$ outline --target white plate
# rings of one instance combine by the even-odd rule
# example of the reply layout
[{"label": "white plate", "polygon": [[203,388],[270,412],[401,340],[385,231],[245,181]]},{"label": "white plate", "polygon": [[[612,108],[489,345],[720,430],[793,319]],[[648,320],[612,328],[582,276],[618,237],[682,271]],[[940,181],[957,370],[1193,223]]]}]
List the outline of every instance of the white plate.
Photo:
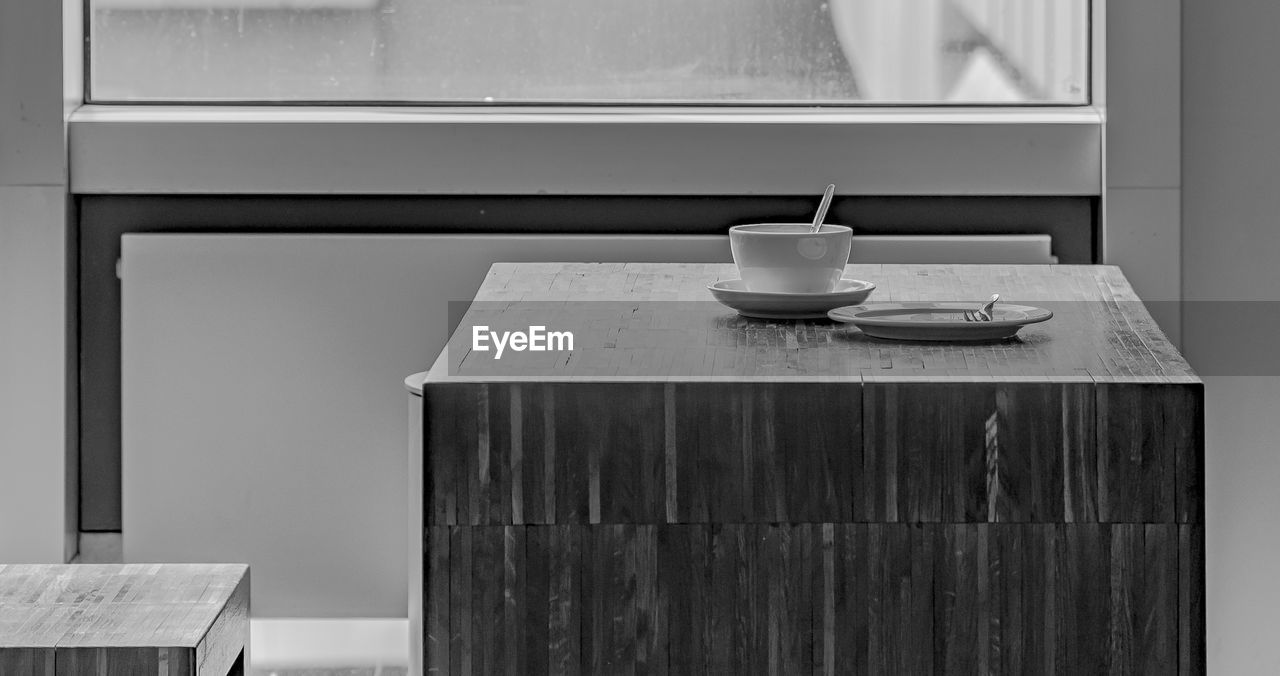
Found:
[{"label": "white plate", "polygon": [[965,311],[974,309],[981,303],[939,302],[915,302],[911,303],[877,303],[864,306],[843,307],[829,311],[828,316],[835,321],[852,323],[868,336],[894,340],[929,341],[987,341],[1011,338],[1025,325],[1046,321],[1054,316],[1051,311],[1035,307],[998,303],[993,310],[993,321],[971,322],[962,318]]},{"label": "white plate", "polygon": [[707,286],[717,301],[736,310],[743,316],[770,319],[796,319],[825,318],[830,310],[843,306],[863,302],[876,287],[873,283],[851,279],[841,279],[831,293],[792,293],[749,291],[742,280],[723,280]]}]

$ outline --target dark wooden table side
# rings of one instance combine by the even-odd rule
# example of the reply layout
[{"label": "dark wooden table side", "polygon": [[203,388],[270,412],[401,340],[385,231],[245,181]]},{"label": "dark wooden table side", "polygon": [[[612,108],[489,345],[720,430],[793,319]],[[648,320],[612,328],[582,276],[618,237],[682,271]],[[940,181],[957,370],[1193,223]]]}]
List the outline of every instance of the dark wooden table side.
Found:
[{"label": "dark wooden table side", "polygon": [[[440,366],[425,384],[425,655],[435,673],[594,673],[1195,674],[1204,673],[1203,386],[1166,341],[1113,267],[1046,271],[1069,282],[1054,286],[1035,270],[975,269],[958,274],[935,266],[887,266],[865,273],[892,297],[933,274],[938,286],[966,295],[997,284],[1015,294],[1066,288],[1084,306],[1010,344],[938,350],[833,336],[843,328],[819,323],[746,323],[710,308],[704,344],[724,348],[724,332],[747,331],[757,340],[820,358],[775,361],[785,373],[693,375],[502,373]],[[511,295],[541,303],[578,283],[611,300],[678,294],[722,270],[631,266],[610,269],[495,266],[474,310],[486,323],[496,319],[484,302]],[[580,362],[636,364],[635,355],[574,355]],[[831,363],[858,367],[831,378]],[[734,340],[729,350],[752,350],[752,342]],[[1094,346],[1076,351],[1063,335]],[[619,337],[613,343],[661,352]]]}]

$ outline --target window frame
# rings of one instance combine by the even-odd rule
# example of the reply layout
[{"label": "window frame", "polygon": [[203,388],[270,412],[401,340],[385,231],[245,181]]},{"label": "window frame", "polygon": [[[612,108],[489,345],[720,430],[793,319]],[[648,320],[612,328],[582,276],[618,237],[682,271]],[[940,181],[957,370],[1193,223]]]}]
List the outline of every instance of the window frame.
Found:
[{"label": "window frame", "polygon": [[722,111],[454,110],[325,107],[251,108],[85,106],[72,115],[70,125],[71,189],[78,194],[471,194],[764,195],[809,194],[834,181],[845,195],[1101,195],[1102,184],[1102,113],[1095,108],[939,109],[884,109],[839,111],[768,111],[735,109]]},{"label": "window frame", "polygon": [[1105,177],[1105,0],[1090,0],[1089,104],[1032,106],[669,107],[641,106],[578,107],[496,106],[211,105],[85,104],[69,116],[70,189],[75,194],[469,194],[766,195],[812,194],[834,181],[843,195],[1104,195]]}]

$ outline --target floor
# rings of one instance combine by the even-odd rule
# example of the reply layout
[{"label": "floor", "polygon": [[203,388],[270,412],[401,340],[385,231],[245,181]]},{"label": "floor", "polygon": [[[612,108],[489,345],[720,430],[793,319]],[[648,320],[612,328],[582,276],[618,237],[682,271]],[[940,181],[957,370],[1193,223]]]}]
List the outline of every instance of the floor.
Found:
[{"label": "floor", "polygon": [[[408,619],[273,619],[251,619],[251,650],[248,674],[252,676],[407,676]],[[81,533],[76,563],[118,563],[124,561],[121,533]]]},{"label": "floor", "polygon": [[309,668],[287,669],[266,669],[250,668],[249,676],[402,676],[407,674],[407,667],[358,667],[356,668]]}]

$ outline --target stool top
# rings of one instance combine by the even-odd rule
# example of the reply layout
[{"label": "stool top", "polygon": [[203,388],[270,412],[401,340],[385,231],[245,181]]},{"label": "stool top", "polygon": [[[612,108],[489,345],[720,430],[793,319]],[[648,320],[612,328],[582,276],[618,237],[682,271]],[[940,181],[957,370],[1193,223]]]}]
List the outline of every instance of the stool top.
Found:
[{"label": "stool top", "polygon": [[147,647],[197,647],[217,621],[226,621],[224,611],[248,621],[248,566],[240,564],[87,564],[41,565],[0,565],[0,648]]}]

